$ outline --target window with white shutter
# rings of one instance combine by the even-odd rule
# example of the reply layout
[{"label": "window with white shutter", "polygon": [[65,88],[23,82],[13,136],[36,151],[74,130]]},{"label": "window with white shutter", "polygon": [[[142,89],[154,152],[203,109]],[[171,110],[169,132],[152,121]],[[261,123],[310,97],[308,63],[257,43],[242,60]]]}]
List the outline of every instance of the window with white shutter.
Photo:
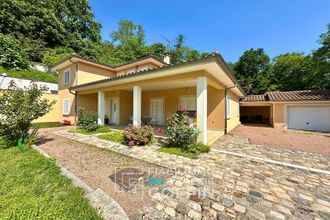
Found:
[{"label": "window with white shutter", "polygon": [[68,115],[70,111],[70,100],[68,99],[64,99],[63,102],[63,115]]},{"label": "window with white shutter", "polygon": [[68,68],[66,71],[65,69],[64,76],[64,84],[69,84],[70,82],[70,71]]}]

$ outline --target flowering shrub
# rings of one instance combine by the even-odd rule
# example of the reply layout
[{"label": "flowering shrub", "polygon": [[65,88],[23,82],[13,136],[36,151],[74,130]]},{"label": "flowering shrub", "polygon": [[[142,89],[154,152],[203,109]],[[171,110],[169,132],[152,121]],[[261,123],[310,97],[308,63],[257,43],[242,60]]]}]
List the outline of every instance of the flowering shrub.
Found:
[{"label": "flowering shrub", "polygon": [[127,126],[129,127],[126,127],[123,133],[123,143],[129,146],[133,146],[137,145],[138,146],[147,145],[152,142],[154,135],[153,128],[150,126],[144,125],[146,126],[139,127],[131,125]]},{"label": "flowering shrub", "polygon": [[187,148],[192,144],[196,142],[196,137],[197,139],[198,132],[196,129],[189,126],[189,117],[187,116],[188,112],[184,109],[180,109],[175,113],[167,116],[166,121],[165,135],[168,137],[167,146],[168,147],[172,147]]},{"label": "flowering shrub", "polygon": [[79,108],[78,111],[78,123],[77,121],[78,128],[82,129],[89,132],[95,131],[100,127],[97,123],[97,114],[94,112],[87,112],[83,109],[85,108]]}]

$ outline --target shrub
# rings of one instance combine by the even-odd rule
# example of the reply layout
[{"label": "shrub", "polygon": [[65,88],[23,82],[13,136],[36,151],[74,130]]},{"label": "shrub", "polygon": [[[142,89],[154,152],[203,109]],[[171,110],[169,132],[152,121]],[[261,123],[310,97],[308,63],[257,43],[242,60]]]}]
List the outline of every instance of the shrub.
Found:
[{"label": "shrub", "polygon": [[[19,138],[21,137],[25,137],[25,141],[31,137],[28,133],[31,127],[31,122],[36,119],[44,115],[49,112],[52,107],[55,103],[55,101],[51,102],[45,98],[42,97],[44,91],[48,91],[46,87],[38,87],[36,83],[32,82],[29,87],[21,88],[17,87],[15,83],[11,82],[7,90],[3,91],[0,97],[0,136],[3,136],[6,142],[11,145],[16,145]],[[31,132],[32,135],[36,135],[36,132]]]},{"label": "shrub", "polygon": [[189,117],[186,115],[188,114],[184,109],[180,109],[175,113],[167,116],[166,123],[165,134],[168,138],[167,144],[166,142],[167,147],[173,147],[188,148],[191,144],[195,143],[197,138],[198,132],[194,128],[189,126]]},{"label": "shrub", "polygon": [[133,146],[136,145],[138,146],[147,145],[151,143],[153,139],[154,135],[153,128],[150,126],[144,125],[146,126],[140,127],[135,126],[131,125],[128,125],[123,132],[123,143],[129,146]]},{"label": "shrub", "polygon": [[90,132],[95,131],[100,127],[97,123],[97,113],[95,112],[88,112],[83,108],[79,108],[78,111],[78,119],[77,123],[78,127],[79,128],[86,131]]},{"label": "shrub", "polygon": [[13,37],[9,35],[5,35],[0,33],[0,65],[6,68],[13,69],[27,69],[29,66],[29,59],[26,52],[22,49],[22,45]]},{"label": "shrub", "polygon": [[210,146],[206,145],[202,144],[204,143],[198,142],[196,143],[195,143],[189,146],[189,152],[195,154],[208,153],[210,150]]}]

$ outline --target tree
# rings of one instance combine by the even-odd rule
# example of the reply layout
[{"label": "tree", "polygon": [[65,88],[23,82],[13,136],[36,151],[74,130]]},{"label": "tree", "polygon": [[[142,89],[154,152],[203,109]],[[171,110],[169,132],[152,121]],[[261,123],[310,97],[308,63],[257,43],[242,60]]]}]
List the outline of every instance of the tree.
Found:
[{"label": "tree", "polygon": [[244,54],[240,57],[238,62],[234,65],[234,71],[239,82],[244,89],[247,94],[260,94],[265,92],[269,90],[269,79],[270,59],[268,55],[266,55],[263,49],[260,48],[255,50],[251,49],[244,52]]},{"label": "tree", "polygon": [[29,63],[27,53],[23,50],[19,41],[18,41],[13,37],[9,35],[4,35],[0,33],[0,65],[6,68],[19,69],[25,69],[29,67]]},{"label": "tree", "polygon": [[125,20],[121,20],[119,23],[118,30],[111,33],[110,36],[112,40],[116,47],[114,55],[120,59],[124,62],[130,61],[146,55],[147,55],[147,49],[145,45],[145,33],[142,25],[138,25],[133,23],[133,21]]},{"label": "tree", "polygon": [[0,136],[4,137],[6,142],[11,145],[16,143],[20,137],[25,136],[31,127],[31,123],[32,121],[41,117],[50,111],[52,107],[55,103],[55,101],[50,102],[48,99],[42,97],[43,92],[48,89],[45,87],[38,87],[36,83],[31,83],[28,88],[20,88],[12,81],[9,86],[8,89],[3,91],[0,97]]},{"label": "tree", "polygon": [[319,79],[317,83],[319,88],[322,89],[330,89],[330,24],[328,24],[327,27],[327,32],[321,35],[319,41],[320,45],[322,46],[315,51],[314,51],[312,55],[313,59],[316,63],[315,67],[318,74]]},{"label": "tree", "polygon": [[74,50],[70,48],[64,47],[57,47],[55,48],[49,48],[44,52],[42,60],[42,63],[49,67],[50,67],[56,63],[68,57],[74,53]]},{"label": "tree", "polygon": [[[42,51],[47,47],[67,46],[73,49],[77,52],[79,52],[85,47],[85,41],[99,42],[101,38],[100,31],[101,25],[94,20],[94,16],[89,5],[88,0],[60,0],[56,1],[52,0],[37,1],[31,0],[2,0],[0,6],[0,32],[4,34],[10,34],[19,39],[23,42],[27,41],[32,43],[32,45],[29,49],[31,50],[30,59],[34,61],[40,61],[42,58]],[[28,42],[27,46],[31,44]]]},{"label": "tree", "polygon": [[286,91],[293,90],[314,89],[318,89],[316,85],[316,81],[321,79],[316,78],[317,73],[315,70],[315,64],[311,56],[305,56],[301,53],[289,53],[277,56],[274,60],[271,73],[272,83],[277,90]]}]

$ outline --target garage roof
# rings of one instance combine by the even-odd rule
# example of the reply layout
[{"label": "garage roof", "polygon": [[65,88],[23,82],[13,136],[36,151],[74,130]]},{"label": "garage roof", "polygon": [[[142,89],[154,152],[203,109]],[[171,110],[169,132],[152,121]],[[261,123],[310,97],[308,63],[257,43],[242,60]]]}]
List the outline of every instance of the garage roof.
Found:
[{"label": "garage roof", "polygon": [[268,92],[262,95],[249,95],[245,97],[242,101],[243,102],[281,102],[302,101],[330,101],[330,90],[303,90],[301,91],[287,91],[283,92],[279,91],[272,92]]}]

